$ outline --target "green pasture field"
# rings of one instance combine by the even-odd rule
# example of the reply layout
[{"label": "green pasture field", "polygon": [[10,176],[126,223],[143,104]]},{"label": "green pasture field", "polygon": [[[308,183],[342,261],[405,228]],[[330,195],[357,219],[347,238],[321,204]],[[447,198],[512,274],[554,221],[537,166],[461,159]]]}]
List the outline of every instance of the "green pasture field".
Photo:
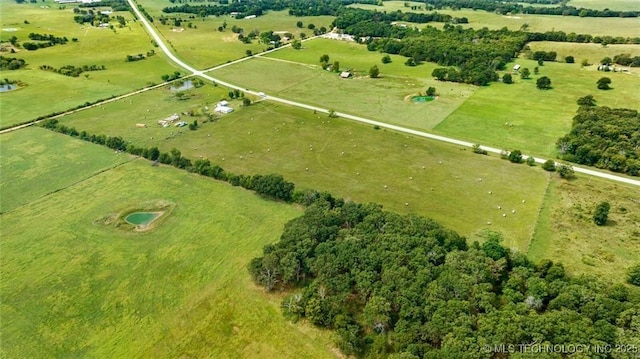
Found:
[{"label": "green pasture field", "polygon": [[[616,36],[629,37],[637,37],[640,29],[640,18],[584,18],[569,16],[536,15],[524,14],[515,14],[511,16],[505,16],[481,10],[464,9],[456,10],[443,9],[438,11],[439,13],[448,14],[454,17],[468,17],[469,24],[461,24],[461,26],[479,29],[486,27],[490,29],[499,29],[506,27],[511,30],[519,30],[524,23],[529,25],[528,30],[532,32],[544,32],[554,30],[569,33]],[[423,6],[422,10],[413,10],[403,6],[404,1],[385,1],[383,7],[364,4],[354,4],[348,6],[381,11],[393,11],[400,10],[404,12],[432,12],[424,10],[424,3],[410,2],[411,5]],[[435,22],[427,24],[415,24],[420,28],[429,25],[440,28],[444,24]]]},{"label": "green pasture field", "polygon": [[[288,15],[288,10],[280,11],[269,11],[265,15],[252,19],[236,19],[230,16],[199,18],[189,20],[195,27],[189,28],[186,20],[180,28],[173,27],[173,21],[168,21],[166,25],[162,25],[158,19],[162,15],[169,18],[177,17],[185,20],[193,14],[166,14],[161,12],[162,8],[174,5],[167,1],[139,1],[144,7],[155,19],[153,24],[171,46],[177,55],[194,67],[203,69],[222,64],[246,56],[246,51],[250,50],[254,53],[265,51],[268,45],[261,43],[256,39],[250,44],[245,44],[238,40],[238,34],[232,32],[231,28],[235,25],[244,29],[246,34],[254,30],[280,32],[281,37],[286,32],[290,32],[298,39],[300,33],[305,33],[308,37],[313,36],[313,31],[306,28],[309,23],[313,23],[318,28],[323,26],[329,29],[334,17],[328,16],[294,17]],[[218,27],[222,26],[225,21],[227,25],[225,32],[219,32]],[[301,21],[305,24],[302,29],[296,27],[297,21]]]},{"label": "green pasture field", "polygon": [[[137,160],[107,171],[2,215],[2,250],[0,254],[1,331],[2,346],[0,356],[10,358],[75,357],[162,358],[197,357],[233,358],[277,357],[282,358],[333,358],[331,332],[321,331],[301,322],[294,325],[283,318],[280,308],[281,295],[267,295],[253,284],[246,268],[250,260],[260,254],[264,245],[276,241],[286,222],[302,213],[297,207],[262,199],[248,191],[169,167],[152,167],[147,160]],[[170,215],[152,232],[136,233],[109,226],[97,220],[142,203],[159,200],[170,201],[176,205]],[[83,149],[83,154],[95,160],[106,161],[110,154]],[[49,149],[60,141],[45,137],[44,143]],[[46,154],[44,167],[51,165]]]},{"label": "green pasture field", "polygon": [[632,11],[640,11],[640,4],[635,0],[570,0],[567,5],[573,6],[579,8],[599,9],[603,9],[607,8],[611,10]]},{"label": "green pasture field", "polygon": [[[625,269],[637,263],[640,253],[640,198],[637,187],[614,183],[595,178],[581,176],[573,181],[551,180],[540,215],[540,219],[528,253],[534,260],[560,258],[567,269],[574,273],[587,273],[613,281],[625,281]],[[611,208],[607,225],[600,227],[593,224],[593,213],[596,205],[602,201],[609,201]]]},{"label": "green pasture field", "polygon": [[[392,56],[392,64],[382,64],[380,60],[383,54],[376,52],[370,52],[362,45],[333,40],[319,39],[305,43],[303,50],[284,49],[273,53],[266,59],[256,58],[211,72],[212,76],[255,90],[344,112],[417,129],[431,129],[447,117],[467,99],[472,95],[476,87],[468,85],[442,82],[438,82],[431,77],[431,73],[437,64],[427,63],[412,68],[402,64],[407,60],[400,56]],[[354,78],[342,79],[335,73],[320,69],[319,59],[322,54],[329,54],[330,62],[339,61],[341,69],[350,70],[354,73]],[[412,103],[410,97],[419,93],[425,93],[429,86],[435,86],[440,96],[436,101],[425,103]],[[368,71],[372,65],[377,65],[380,70],[380,78],[372,79],[368,77]],[[256,74],[250,77],[245,75],[249,72]]]},{"label": "green pasture field", "polygon": [[[544,42],[532,42],[528,44],[532,51],[554,51],[558,53],[557,61],[564,62],[565,56],[573,56],[577,64],[581,63],[583,59],[587,59],[590,64],[600,65],[600,60],[606,57],[614,58],[614,56],[621,54],[628,54],[632,56],[640,56],[640,45],[630,44],[622,44],[608,45],[604,47],[600,44],[589,44],[569,43],[542,41]],[[640,74],[640,69],[636,68],[629,68],[631,73]]]},{"label": "green pasture field", "polygon": [[0,189],[0,213],[5,213],[41,197],[65,188],[87,179],[98,173],[122,164],[131,159],[126,155],[118,155],[105,147],[95,146],[83,141],[75,139],[40,128],[30,127],[21,130],[0,135]]},{"label": "green pasture field", "polygon": [[[640,101],[640,94],[638,90],[639,76],[637,72],[628,73],[598,72],[595,65],[583,68],[577,63],[572,64],[549,62],[540,67],[539,75],[532,75],[537,62],[518,58],[517,63],[531,70],[531,79],[521,80],[518,76],[514,76],[514,84],[493,83],[489,86],[480,88],[451,115],[434,129],[435,132],[467,140],[510,150],[519,149],[526,153],[544,156],[556,156],[555,144],[558,139],[569,131],[578,106],[576,102],[578,98],[591,94],[601,106],[634,108]],[[537,90],[536,79],[545,75],[551,79],[553,90]],[[596,86],[597,79],[605,76],[611,78],[613,89],[606,91],[598,90]]]},{"label": "green pasture field", "polygon": [[[68,43],[34,51],[19,49],[17,53],[3,52],[3,56],[22,58],[28,63],[27,67],[21,70],[0,72],[0,77],[23,81],[27,86],[15,91],[0,93],[1,114],[0,125],[5,126],[30,120],[43,115],[77,106],[86,102],[123,94],[146,86],[150,83],[161,83],[161,75],[171,73],[178,70],[166,61],[160,51],[156,48],[156,55],[141,61],[133,62],[124,62],[127,55],[145,54],[154,48],[140,23],[131,21],[132,15],[128,12],[113,13],[130,20],[125,28],[118,28],[117,23],[113,22],[115,30],[93,27],[87,24],[81,26],[73,21],[73,5],[67,5],[65,9],[61,9],[52,1],[20,4],[7,0],[0,0],[2,10],[0,39],[6,40],[15,35],[20,42],[29,41],[28,34],[33,32],[65,36],[69,39]],[[58,68],[65,65],[104,65],[107,70],[86,72],[75,78],[38,69],[42,64]],[[78,42],[71,42],[72,37],[78,38]],[[24,19],[30,23],[25,25]]]},{"label": "green pasture field", "polygon": [[[514,165],[495,157],[474,155],[470,150],[386,131],[340,119],[333,119],[307,111],[266,102],[259,103],[243,108],[232,102],[235,112],[223,116],[216,122],[203,123],[198,130],[166,128],[153,124],[156,118],[166,117],[167,113],[182,112],[202,107],[207,98],[218,98],[217,88],[206,86],[193,92],[199,94],[186,101],[173,100],[168,93],[156,90],[135,96],[131,107],[126,103],[104,105],[107,110],[93,109],[64,117],[63,124],[92,132],[121,136],[133,143],[150,147],[156,145],[164,152],[176,147],[190,159],[207,158],[233,173],[252,174],[280,173],[299,187],[324,190],[357,202],[375,202],[383,204],[387,209],[402,212],[414,212],[432,218],[465,235],[470,235],[488,227],[503,232],[510,246],[523,249],[528,246],[547,182],[547,175],[540,169]],[[173,105],[173,111],[152,108],[147,114],[147,101]],[[154,119],[147,128],[135,128],[133,123],[144,116]],[[184,121],[191,122],[190,117],[183,117]],[[508,217],[501,217],[505,210]]]}]

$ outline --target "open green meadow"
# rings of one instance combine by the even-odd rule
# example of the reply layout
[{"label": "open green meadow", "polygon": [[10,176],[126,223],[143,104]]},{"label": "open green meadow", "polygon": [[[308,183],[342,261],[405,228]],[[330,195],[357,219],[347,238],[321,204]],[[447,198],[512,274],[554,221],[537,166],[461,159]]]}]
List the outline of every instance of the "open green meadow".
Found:
[{"label": "open green meadow", "polygon": [[[161,90],[134,96],[132,107],[125,103],[105,105],[106,110],[94,109],[64,117],[63,124],[92,132],[121,136],[134,143],[167,151],[175,147],[190,159],[207,158],[233,173],[254,174],[280,173],[300,187],[324,190],[358,202],[377,202],[394,211],[419,213],[443,223],[465,235],[469,235],[487,227],[502,231],[511,246],[523,249],[527,247],[546,185],[546,174],[540,170],[510,164],[495,157],[479,156],[461,148],[381,130],[340,119],[330,119],[325,115],[316,115],[312,112],[265,102],[243,108],[231,103],[238,110],[215,121],[205,123],[197,130],[162,128],[150,120],[148,128],[135,128],[133,124],[138,117],[161,118],[172,112],[179,113],[202,107],[207,98],[217,98],[218,88],[208,86],[192,91],[197,94],[189,100],[179,102]],[[145,101],[173,105],[173,111],[151,108],[151,112],[146,112]],[[460,193],[465,193],[465,201],[458,201]],[[184,121],[191,122],[190,117],[183,117]],[[526,189],[519,183],[529,183]],[[504,211],[509,213],[506,218],[502,217]]]},{"label": "open green meadow", "polygon": [[[527,253],[535,260],[560,258],[567,269],[574,273],[587,273],[613,281],[624,281],[625,270],[640,258],[640,202],[637,188],[589,177],[581,177],[572,181],[554,180],[550,182],[533,239]],[[596,204],[607,200],[611,206],[607,225],[600,227],[593,224],[593,214]]]},{"label": "open green meadow", "polygon": [[[39,2],[35,4],[17,4],[13,1],[0,0],[2,10],[0,39],[7,40],[12,36],[18,37],[19,43],[29,41],[28,33],[51,34],[69,39],[69,43],[32,51],[20,49],[15,53],[3,52],[2,56],[22,58],[27,62],[27,67],[20,70],[0,72],[0,77],[23,81],[27,86],[14,91],[0,93],[1,106],[0,127],[31,120],[43,115],[77,106],[87,102],[127,93],[146,86],[150,83],[161,83],[161,75],[171,73],[177,70],[164,59],[160,50],[156,55],[138,62],[124,62],[127,55],[145,54],[154,48],[142,26],[132,20],[132,15],[128,12],[119,12],[112,14],[126,17],[127,27],[119,28],[116,22],[112,22],[114,29],[93,27],[88,24],[80,25],[74,22],[72,5],[62,9],[52,1]],[[67,65],[79,66],[88,65],[104,65],[107,70],[86,72],[77,77],[71,77],[38,69],[43,65],[48,65],[57,68]],[[70,41],[75,37],[77,42]]]},{"label": "open green meadow", "polygon": [[[222,16],[218,17],[210,16],[205,18],[187,19],[193,14],[164,14],[161,10],[166,7],[175,5],[168,1],[138,1],[155,19],[153,24],[180,57],[195,67],[203,69],[222,64],[246,56],[246,51],[250,50],[254,53],[265,51],[268,46],[255,40],[250,44],[245,44],[238,40],[238,35],[231,30],[233,26],[243,28],[245,35],[256,29],[260,32],[273,31],[282,35],[287,32],[292,33],[296,38],[300,38],[300,33],[305,33],[308,37],[313,36],[313,30],[307,29],[307,25],[312,23],[319,28],[323,26],[330,29],[330,25],[333,20],[332,16],[319,16],[297,17],[288,15],[288,11],[269,11],[265,15],[252,19],[236,19],[230,16]],[[186,20],[180,27],[173,26],[173,21],[168,21],[166,25],[162,25],[157,19],[161,16]],[[224,22],[228,25],[222,33],[217,30]],[[297,21],[302,21],[304,25],[303,29],[296,26]],[[192,23],[192,28],[188,27],[188,22]]]},{"label": "open green meadow", "polygon": [[640,4],[635,0],[570,0],[567,5],[573,6],[579,8],[599,9],[601,10],[605,9],[627,11],[636,11],[640,10]]},{"label": "open green meadow", "polygon": [[[636,56],[640,56],[640,45],[634,44],[612,44],[605,46],[598,44],[588,43],[590,44],[567,43],[544,41],[534,42],[529,43],[530,51],[555,51],[558,55],[557,60],[563,63],[566,56],[573,56],[577,64],[581,64],[582,60],[587,59],[590,64],[598,65],[603,58],[607,57],[614,58],[614,56],[621,54],[628,54],[632,57]],[[629,68],[630,72],[639,75],[640,69],[636,68]]]},{"label": "open green meadow", "polygon": [[95,146],[86,142],[40,128],[32,127],[1,135],[0,148],[0,186],[2,190],[0,202],[0,213],[5,213],[43,196],[56,192],[92,177],[97,173],[108,170],[121,164],[131,159],[125,154],[117,154],[105,147]]},{"label": "open green meadow", "polygon": [[[569,33],[616,36],[629,37],[637,37],[640,30],[640,18],[585,18],[570,16],[559,16],[524,14],[504,15],[478,10],[466,9],[456,10],[444,9],[437,12],[456,17],[465,17],[469,19],[469,24],[460,24],[464,27],[498,29],[505,27],[511,30],[519,30],[524,24],[528,24],[528,31],[535,32],[544,32],[552,30]],[[404,1],[385,1],[382,6],[359,4],[348,5],[352,7],[389,12],[399,10],[403,12],[432,12],[424,10],[424,3],[414,2],[409,2],[409,5],[423,6],[423,10],[413,10],[409,7],[404,7]],[[429,25],[441,28],[443,23],[430,23],[428,24],[415,24],[420,28]]]},{"label": "open green meadow", "polygon": [[[512,150],[519,149],[525,152],[543,156],[554,156],[556,140],[568,132],[577,108],[576,100],[586,95],[593,95],[599,105],[613,107],[629,107],[640,102],[640,94],[638,90],[639,76],[638,72],[628,73],[598,72],[595,65],[583,68],[578,63],[572,64],[549,62],[540,67],[539,75],[533,75],[533,70],[538,64],[533,60],[518,59],[516,63],[531,70],[532,74],[530,79],[523,80],[514,75],[514,84],[493,83],[489,86],[480,88],[452,114],[435,128],[435,132],[484,144]],[[596,81],[603,76],[611,77],[613,89],[607,91],[597,90]],[[549,90],[537,90],[536,79],[545,75],[551,79],[553,88]]]},{"label": "open green meadow", "polygon": [[[293,324],[282,317],[279,307],[281,298],[277,295],[267,295],[252,283],[246,267],[251,259],[260,254],[263,246],[276,240],[285,222],[302,213],[296,207],[262,199],[250,192],[170,167],[152,167],[148,161],[137,160],[101,173],[2,215],[2,248],[0,252],[2,339],[1,357],[10,358],[75,357],[201,357],[234,358],[274,357],[287,358],[333,358],[330,335],[303,323]],[[150,201],[167,201],[175,204],[175,208],[159,227],[149,233],[136,233],[105,224],[101,219],[118,212]],[[44,171],[43,176],[57,175],[56,164],[50,162],[48,154],[33,154],[38,159],[44,157],[45,163],[25,162],[31,169]],[[112,157],[96,145],[85,144],[98,149],[81,152],[95,161],[107,161]],[[60,139],[44,136],[40,143],[53,151]],[[20,177],[20,172],[6,173],[2,177]]]},{"label": "open green meadow", "polygon": [[[316,39],[305,43],[302,50],[285,49],[269,54],[268,58],[256,58],[211,72],[212,76],[235,83],[241,83],[250,89],[262,91],[268,94],[312,104],[318,106],[408,127],[419,129],[431,129],[443,120],[472,95],[476,87],[462,84],[439,82],[431,78],[431,72],[438,66],[429,62],[415,67],[404,66],[405,57],[392,55],[392,64],[381,64],[382,53],[367,51],[365,46],[353,43],[326,39]],[[330,62],[339,61],[341,69],[353,71],[355,77],[348,79],[342,79],[335,73],[321,69],[319,59],[322,54],[330,55]],[[429,86],[435,86],[440,96],[436,101],[426,103],[412,103],[410,97],[419,93],[425,93]],[[377,65],[380,70],[380,78],[372,79],[367,75],[372,65]],[[244,75],[248,72],[256,74],[250,78]]]}]

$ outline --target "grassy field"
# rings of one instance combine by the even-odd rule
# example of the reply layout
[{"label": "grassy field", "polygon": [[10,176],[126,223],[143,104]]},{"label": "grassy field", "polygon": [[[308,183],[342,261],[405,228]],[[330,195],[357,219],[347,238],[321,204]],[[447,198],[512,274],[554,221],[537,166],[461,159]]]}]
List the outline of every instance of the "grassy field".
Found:
[{"label": "grassy field", "polygon": [[[154,21],[154,25],[177,53],[183,59],[194,67],[204,69],[246,56],[246,51],[250,50],[254,53],[264,51],[268,46],[256,40],[249,44],[245,44],[238,40],[238,34],[232,32],[231,27],[236,26],[244,29],[245,35],[254,30],[261,32],[270,31],[283,33],[290,32],[298,39],[301,32],[312,37],[313,31],[306,28],[311,22],[319,28],[323,26],[329,29],[334,17],[328,16],[296,17],[288,16],[288,11],[284,11],[269,11],[265,15],[252,19],[236,19],[230,16],[199,18],[191,20],[192,28],[188,28],[188,21],[178,28],[173,25],[173,21],[168,21],[167,25],[163,25],[158,21]],[[138,1],[153,17],[158,18],[162,15],[171,18],[177,17],[186,20],[191,14],[165,14],[160,11],[165,7],[174,5],[168,1]],[[226,22],[228,27],[223,32],[219,32],[218,28]],[[296,27],[296,21],[301,21],[305,24],[302,29]]]},{"label": "grassy field", "polygon": [[611,10],[634,11],[640,10],[640,4],[635,0],[569,0],[568,5],[576,7],[580,7],[592,9],[603,9],[607,8]]},{"label": "grassy field", "polygon": [[[637,188],[586,177],[571,181],[554,180],[550,182],[534,238],[528,252],[533,259],[552,258],[561,258],[566,268],[574,273],[588,273],[613,281],[624,281],[624,269],[636,263],[640,255],[640,198]],[[593,212],[597,204],[607,200],[611,206],[607,226],[598,227],[593,222]]]},{"label": "grassy field", "polygon": [[[585,18],[565,16],[519,14],[511,16],[505,16],[480,10],[464,9],[456,11],[446,9],[437,11],[455,17],[467,17],[470,22],[463,27],[498,29],[505,27],[511,30],[519,30],[524,23],[529,25],[528,30],[534,32],[544,32],[552,30],[561,31],[568,33],[574,32],[580,34],[604,35],[630,37],[637,37],[640,26],[640,18]],[[383,6],[360,4],[349,5],[349,6],[380,11],[425,12],[431,12],[424,10],[412,10],[404,6],[404,1],[385,1]],[[424,6],[425,3],[409,2],[410,5]],[[442,27],[443,23],[431,23],[430,26]],[[428,24],[417,24],[422,27]]]},{"label": "grassy field", "polygon": [[[87,102],[125,93],[144,87],[149,83],[160,83],[162,75],[177,70],[159,54],[137,62],[124,62],[127,55],[144,54],[148,51],[154,49],[148,36],[139,23],[129,21],[124,29],[115,26],[113,30],[77,24],[73,20],[72,5],[62,10],[53,1],[39,2],[35,4],[17,4],[13,1],[0,0],[3,14],[1,20],[2,25],[1,38],[7,40],[12,36],[16,36],[20,42],[29,41],[28,33],[41,33],[65,36],[70,40],[75,36],[79,41],[32,51],[20,49],[14,54],[3,52],[3,56],[22,58],[29,64],[25,69],[13,71],[1,71],[0,77],[23,81],[27,86],[15,91],[0,93],[1,108],[0,125],[4,126],[25,121],[57,111],[64,110]],[[106,71],[86,72],[76,78],[45,71],[38,69],[42,64],[58,68],[65,65],[81,66],[86,65],[105,65]],[[130,20],[133,16],[128,12],[116,13]]]},{"label": "grassy field", "polygon": [[[572,119],[577,109],[576,100],[580,97],[591,94],[595,97],[599,105],[613,107],[632,107],[640,102],[640,94],[638,90],[639,72],[627,73],[598,72],[594,66],[581,68],[579,64],[545,63],[540,69],[539,75],[532,75],[530,79],[522,80],[515,76],[515,83],[510,85],[495,83],[479,89],[452,114],[435,128],[435,132],[503,148],[520,150],[543,156],[551,156],[555,154],[555,141],[569,131]],[[536,79],[542,76],[551,78],[553,89],[544,91],[536,89]],[[601,91],[596,88],[596,81],[603,76],[611,77],[613,90]],[[518,59],[517,63],[532,70],[538,65],[532,60]]]},{"label": "grassy field", "polygon": [[104,147],[97,146],[40,128],[31,127],[18,131],[0,135],[0,185],[1,191],[0,212],[4,213],[46,195],[63,189],[93,176],[97,173],[117,166],[129,160],[128,156],[115,154],[110,150]]},{"label": "grassy field", "polygon": [[[324,39],[318,39],[305,43],[303,50],[286,49],[270,54],[268,59],[254,59],[211,72],[211,75],[235,83],[241,83],[248,88],[257,89],[271,95],[275,95],[345,112],[417,129],[431,129],[447,117],[475,91],[477,87],[461,84],[438,82],[431,77],[431,72],[438,66],[429,62],[415,67],[408,67],[403,64],[406,59],[400,56],[392,56],[392,64],[381,64],[382,53],[367,51],[364,46],[346,42]],[[319,65],[319,59],[322,54],[329,54],[331,62],[339,60],[341,69],[354,71],[355,76],[351,79],[341,79],[338,74],[322,70]],[[436,101],[425,103],[414,103],[409,100],[411,96],[419,92],[424,93],[429,86],[435,86],[440,96]],[[380,78],[372,79],[368,77],[368,71],[372,65],[377,65],[381,72]],[[247,72],[258,74],[249,78],[245,76]]]},{"label": "grassy field", "polygon": [[[527,248],[546,184],[546,174],[540,170],[510,164],[494,157],[478,156],[460,148],[380,130],[338,119],[315,115],[311,112],[269,103],[261,103],[239,109],[213,123],[205,123],[196,131],[155,126],[134,130],[133,118],[163,118],[169,112],[165,109],[153,109],[147,113],[145,103],[153,101],[174,106],[170,113],[199,108],[207,98],[216,98],[216,88],[209,86],[195,91],[198,95],[186,101],[172,100],[161,92],[140,94],[133,99],[134,106],[123,103],[104,106],[107,110],[95,109],[65,117],[64,124],[95,133],[105,133],[122,136],[136,144],[155,145],[166,151],[176,147],[191,159],[206,158],[228,170],[237,173],[280,173],[300,187],[327,190],[340,196],[360,202],[379,202],[390,210],[419,213],[443,223],[465,235],[470,235],[488,226],[505,233],[510,245],[520,248]],[[510,215],[505,219],[497,206],[502,206]],[[465,202],[460,200],[459,193],[465,193]],[[509,213],[513,209],[517,210],[516,216]],[[528,183],[526,190],[520,183]]]},{"label": "grassy field", "polygon": [[[609,57],[613,59],[615,55],[624,54],[628,54],[632,56],[640,56],[640,45],[624,44],[608,45],[604,47],[600,44],[585,44],[542,41],[529,43],[529,46],[532,51],[554,51],[558,53],[558,61],[563,62],[566,56],[574,56],[576,63],[580,64],[583,59],[587,59],[590,64],[599,64],[601,59],[605,57]],[[640,73],[639,68],[630,68],[631,72],[636,74]]]},{"label": "grassy field", "polygon": [[[263,246],[276,240],[285,222],[302,213],[293,206],[264,200],[247,191],[168,167],[152,167],[148,161],[137,160],[99,174],[0,216],[2,223],[2,248],[0,252],[1,340],[0,356],[10,358],[74,357],[201,357],[234,358],[274,357],[287,358],[332,358],[330,333],[317,330],[303,323],[293,324],[286,321],[280,313],[279,295],[267,295],[252,283],[246,268],[249,261],[260,253]],[[141,234],[106,225],[96,220],[113,213],[151,201],[171,201],[177,206],[161,225],[152,232]],[[48,178],[57,174],[56,165],[49,162],[49,154],[33,154],[37,161],[24,163],[33,170],[46,171],[41,176]],[[99,146],[96,151],[83,148],[81,154],[97,161],[107,161],[112,157]],[[43,136],[40,144],[55,152],[60,139]],[[22,179],[22,172],[6,173],[2,175]],[[36,163],[41,157],[46,162],[40,165]]]}]

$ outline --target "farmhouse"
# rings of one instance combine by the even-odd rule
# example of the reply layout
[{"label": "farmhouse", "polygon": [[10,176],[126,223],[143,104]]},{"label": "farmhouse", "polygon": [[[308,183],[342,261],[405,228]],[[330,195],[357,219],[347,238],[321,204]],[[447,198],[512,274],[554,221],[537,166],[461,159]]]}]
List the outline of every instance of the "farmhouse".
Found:
[{"label": "farmhouse", "polygon": [[349,78],[353,75],[348,71],[344,71],[340,73],[340,77],[343,78]]},{"label": "farmhouse", "polygon": [[514,64],[513,71],[518,71],[521,67],[521,65],[517,64],[515,66]]},{"label": "farmhouse", "polygon": [[257,17],[256,15],[250,15],[248,16],[247,16],[243,19],[253,19]]},{"label": "farmhouse", "polygon": [[223,100],[219,102],[218,101],[217,106],[227,106],[229,105],[228,101],[224,100]]}]

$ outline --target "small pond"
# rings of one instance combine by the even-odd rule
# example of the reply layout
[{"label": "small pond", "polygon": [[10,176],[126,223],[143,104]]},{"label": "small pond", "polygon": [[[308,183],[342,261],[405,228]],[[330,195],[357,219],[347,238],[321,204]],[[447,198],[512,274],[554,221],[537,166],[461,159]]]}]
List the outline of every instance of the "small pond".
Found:
[{"label": "small pond", "polygon": [[412,99],[413,102],[420,103],[429,102],[434,100],[436,98],[433,96],[413,96]]},{"label": "small pond", "polygon": [[14,90],[18,88],[18,86],[14,84],[2,84],[4,85],[0,85],[0,92],[6,92]]},{"label": "small pond", "polygon": [[138,225],[145,226],[149,224],[154,220],[162,214],[159,212],[135,212],[128,215],[125,219],[125,221],[133,225]]},{"label": "small pond", "polygon": [[192,82],[193,81],[188,80],[186,81],[184,81],[181,86],[177,87],[176,86],[172,86],[170,87],[170,91],[178,92],[181,91],[187,90],[195,87],[194,86]]}]

